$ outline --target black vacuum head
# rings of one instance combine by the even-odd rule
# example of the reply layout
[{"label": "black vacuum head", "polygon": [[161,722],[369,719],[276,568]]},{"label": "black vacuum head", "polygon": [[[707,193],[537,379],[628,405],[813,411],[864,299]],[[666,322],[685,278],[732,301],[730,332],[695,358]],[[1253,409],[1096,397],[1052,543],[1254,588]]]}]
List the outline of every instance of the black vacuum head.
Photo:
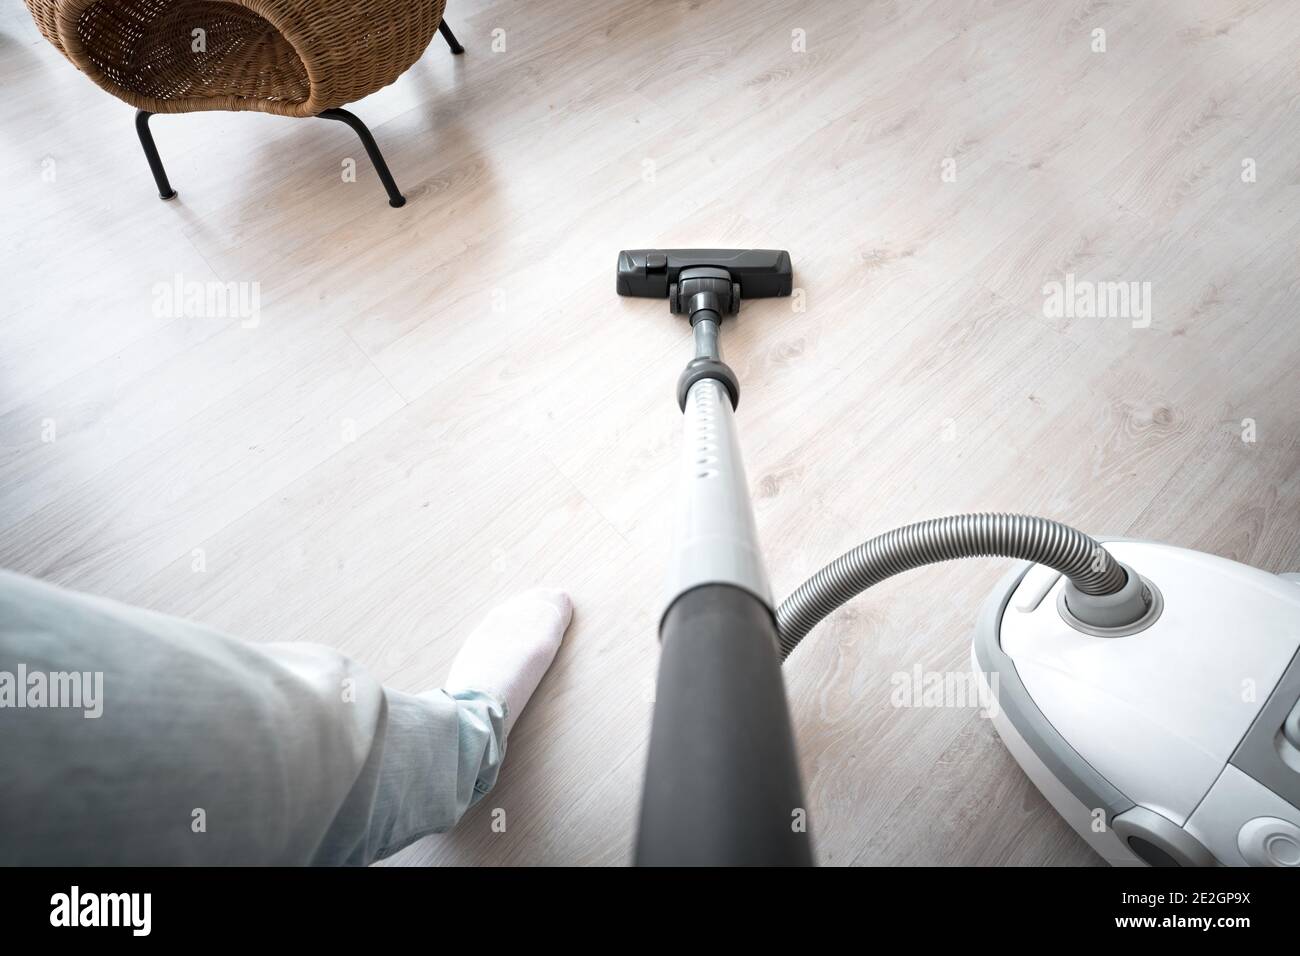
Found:
[{"label": "black vacuum head", "polygon": [[683,270],[702,267],[726,270],[734,283],[739,283],[741,298],[789,296],[792,291],[792,268],[789,253],[783,250],[644,249],[620,251],[617,272],[617,291],[618,295],[665,298]]}]

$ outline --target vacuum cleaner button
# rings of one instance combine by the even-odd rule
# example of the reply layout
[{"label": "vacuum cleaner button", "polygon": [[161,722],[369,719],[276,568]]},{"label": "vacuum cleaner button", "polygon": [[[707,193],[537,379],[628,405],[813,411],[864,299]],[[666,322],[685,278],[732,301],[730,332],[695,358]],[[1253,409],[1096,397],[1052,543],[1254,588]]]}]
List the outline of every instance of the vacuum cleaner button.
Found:
[{"label": "vacuum cleaner button", "polygon": [[1061,576],[1060,572],[1044,565],[1035,565],[1023,577],[1013,597],[1013,606],[1018,612],[1026,613],[1034,611]]},{"label": "vacuum cleaner button", "polygon": [[1288,821],[1274,817],[1257,817],[1247,822],[1240,830],[1238,836],[1238,848],[1248,863],[1255,866],[1269,866],[1300,867],[1300,828]]}]

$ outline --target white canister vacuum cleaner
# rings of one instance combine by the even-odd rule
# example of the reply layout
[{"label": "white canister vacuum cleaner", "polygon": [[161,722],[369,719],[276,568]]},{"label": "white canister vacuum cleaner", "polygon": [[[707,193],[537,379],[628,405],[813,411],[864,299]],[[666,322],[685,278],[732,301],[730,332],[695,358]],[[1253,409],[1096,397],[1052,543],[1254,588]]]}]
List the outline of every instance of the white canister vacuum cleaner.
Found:
[{"label": "white canister vacuum cleaner", "polygon": [[790,295],[793,283],[789,253],[775,250],[650,250],[619,253],[618,294],[668,299],[672,313],[689,316],[696,352],[678,381],[677,398],[684,415],[681,512],[660,635],[662,648],[636,853],[640,864],[809,864],[813,856],[780,666],[807,633],[833,610],[883,579],[912,568],[958,558],[995,555],[1021,559],[988,599],[976,631],[972,658],[1004,744],[1059,813],[1106,859],[1116,864],[1300,866],[1300,576],[1279,577],[1229,560],[1151,542],[1098,539],[1049,519],[1023,515],[973,514],[923,521],[871,539],[828,564],[778,606],[772,598],[755,531],[733,413],[739,401],[739,380],[720,355],[722,317],[738,312],[742,298]]},{"label": "white canister vacuum cleaner", "polygon": [[1114,864],[1300,866],[1300,583],[1218,557],[1151,542],[1102,539],[1107,550],[1146,581],[1154,598],[1148,616],[1132,624],[1108,629],[1089,627],[1072,615],[1061,574],[1048,566],[1023,564],[1008,574],[987,601],[977,627],[971,659],[990,697],[992,720],[1006,746],[1063,818],[1103,857]]}]

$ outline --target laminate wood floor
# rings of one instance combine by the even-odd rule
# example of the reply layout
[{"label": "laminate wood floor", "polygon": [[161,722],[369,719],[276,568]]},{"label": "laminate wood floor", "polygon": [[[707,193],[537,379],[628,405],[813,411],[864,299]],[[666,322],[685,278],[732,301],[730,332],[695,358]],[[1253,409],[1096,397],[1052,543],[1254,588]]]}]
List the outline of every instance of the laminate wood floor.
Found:
[{"label": "laminate wood floor", "polygon": [[[0,22],[3,295],[0,299],[0,566],[208,623],[255,641],[310,640],[337,645],[400,689],[437,687],[466,631],[497,599],[536,583],[568,588],[578,613],[558,660],[515,732],[499,787],[451,833],[421,841],[393,859],[406,864],[624,864],[629,858],[650,715],[679,423],[673,392],[690,333],[660,302],[616,298],[612,273],[619,248],[699,245],[788,247],[796,265],[797,300],[752,301],[724,333],[724,351],[744,384],[738,417],[761,538],[778,595],[860,539],[916,519],[971,510],[1032,511],[1102,533],[1158,538],[1280,571],[1300,569],[1300,323],[1300,17],[1286,0],[931,0],[927,2],[630,2],[452,0],[446,16],[469,52],[453,59],[439,39],[400,81],[353,107],[371,126],[410,202],[391,210],[356,138],[342,124],[245,114],[158,116],[152,126],[179,200],[159,203],[126,106],[95,87],[43,41],[17,0],[6,0]],[[964,670],[978,604],[1007,564],[992,560],[926,569],[887,583],[838,613],[809,638],[786,673],[818,856],[822,864],[1091,864],[1099,861],[1053,813],[974,709],[891,707],[891,674]],[[1150,320],[1046,316],[1044,286],[1076,281],[1150,283]],[[165,300],[176,283],[234,283],[257,298],[256,315],[186,315]]]}]

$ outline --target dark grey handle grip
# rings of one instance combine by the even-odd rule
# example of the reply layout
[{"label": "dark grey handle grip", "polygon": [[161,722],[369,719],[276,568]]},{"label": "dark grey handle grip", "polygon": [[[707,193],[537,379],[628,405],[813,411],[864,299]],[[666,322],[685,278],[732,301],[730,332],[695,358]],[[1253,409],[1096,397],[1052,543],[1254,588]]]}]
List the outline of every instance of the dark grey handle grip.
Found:
[{"label": "dark grey handle grip", "polygon": [[731,585],[707,584],[686,592],[674,602],[662,621],[662,649],[635,861],[639,865],[812,865],[812,853],[772,614],[757,597]]}]

